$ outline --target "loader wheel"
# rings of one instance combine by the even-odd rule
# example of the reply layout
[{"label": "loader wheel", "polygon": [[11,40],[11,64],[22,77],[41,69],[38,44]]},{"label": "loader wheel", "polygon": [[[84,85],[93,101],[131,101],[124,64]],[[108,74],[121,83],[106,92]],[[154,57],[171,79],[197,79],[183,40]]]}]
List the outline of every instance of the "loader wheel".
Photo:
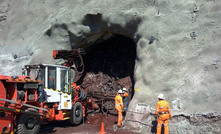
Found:
[{"label": "loader wheel", "polygon": [[72,110],[70,116],[71,116],[70,123],[74,125],[78,125],[82,122],[83,116],[83,111],[82,104],[80,102],[76,102],[72,108]]},{"label": "loader wheel", "polygon": [[35,113],[35,115],[31,114],[20,114],[18,118],[17,119],[17,134],[37,134],[40,128],[40,121],[41,123],[40,117],[41,116],[37,115],[38,111],[34,109],[30,108],[29,108],[26,110],[24,111],[30,113]]}]

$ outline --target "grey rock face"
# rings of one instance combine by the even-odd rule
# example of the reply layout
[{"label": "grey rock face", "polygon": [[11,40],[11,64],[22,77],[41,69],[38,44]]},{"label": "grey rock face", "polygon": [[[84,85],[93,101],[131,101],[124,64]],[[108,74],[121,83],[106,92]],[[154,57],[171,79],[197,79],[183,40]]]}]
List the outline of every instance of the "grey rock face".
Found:
[{"label": "grey rock face", "polygon": [[[51,1],[47,0],[43,1],[25,0],[0,0],[0,74],[5,75],[21,75],[21,69],[24,64],[37,64],[42,63],[55,64],[61,61],[52,60],[52,50],[69,49],[73,47],[83,47],[93,44],[94,40],[105,34],[120,34],[133,39],[136,44],[137,54],[136,64],[134,69],[135,91],[134,97],[129,106],[129,111],[126,118],[130,121],[124,123],[131,128],[139,128],[138,132],[145,133],[154,133],[152,121],[154,121],[153,113],[157,100],[157,94],[164,93],[171,106],[173,117],[170,124],[170,131],[174,133],[220,133],[220,121],[221,71],[220,57],[221,43],[221,1],[215,0],[181,0],[177,1],[173,0],[135,0],[119,1],[107,0],[103,1],[91,0],[73,1],[65,0],[61,1],[57,0]],[[138,109],[145,109],[138,106],[139,103],[148,105],[149,114],[145,113],[139,115],[135,115]],[[213,118],[207,117],[208,113],[213,114]]]}]

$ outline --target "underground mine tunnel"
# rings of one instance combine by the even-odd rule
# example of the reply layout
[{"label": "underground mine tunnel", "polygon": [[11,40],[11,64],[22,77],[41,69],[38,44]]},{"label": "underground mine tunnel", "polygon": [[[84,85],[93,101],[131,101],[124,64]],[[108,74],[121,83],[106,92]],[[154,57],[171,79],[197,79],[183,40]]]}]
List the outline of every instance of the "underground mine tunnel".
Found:
[{"label": "underground mine tunnel", "polygon": [[[101,103],[103,104],[97,103],[103,106],[102,112],[110,110],[107,112],[112,113],[116,112],[114,106],[114,98],[118,89],[125,87],[129,90],[129,100],[133,99],[132,98],[134,93],[133,89],[134,85],[134,78],[133,80],[134,73],[134,69],[136,54],[136,46],[133,40],[122,35],[118,35],[114,34],[109,39],[105,40],[99,41],[99,43],[94,43],[85,49],[85,53],[83,56],[82,54],[85,68],[82,76],[78,83],[82,87],[86,89],[90,92],[94,92],[98,93],[94,100],[95,101],[104,99],[105,101]],[[99,93],[111,95],[110,99],[105,98]]]}]

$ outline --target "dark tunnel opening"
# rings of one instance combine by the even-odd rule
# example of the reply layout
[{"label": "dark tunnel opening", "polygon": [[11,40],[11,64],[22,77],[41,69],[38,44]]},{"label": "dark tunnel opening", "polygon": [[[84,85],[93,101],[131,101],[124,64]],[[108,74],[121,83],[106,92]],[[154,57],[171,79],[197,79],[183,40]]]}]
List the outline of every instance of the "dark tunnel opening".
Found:
[{"label": "dark tunnel opening", "polygon": [[112,35],[108,40],[104,40],[94,44],[85,49],[86,54],[83,57],[85,68],[85,70],[82,77],[81,78],[78,82],[82,87],[90,91],[90,90],[97,91],[102,91],[103,93],[107,93],[112,95],[116,95],[116,91],[121,88],[126,87],[129,91],[129,96],[130,100],[132,99],[134,92],[133,87],[134,89],[134,70],[136,54],[136,45],[134,41],[130,38],[120,35]]},{"label": "dark tunnel opening", "polygon": [[132,39],[126,37],[121,35],[115,35],[108,40],[98,44],[94,44],[94,45],[86,49],[86,54],[84,58],[85,64],[85,72],[93,72],[95,73],[102,72],[109,75],[110,76],[121,78],[129,76],[133,78],[134,73],[134,69],[136,54],[136,49],[135,44]]}]

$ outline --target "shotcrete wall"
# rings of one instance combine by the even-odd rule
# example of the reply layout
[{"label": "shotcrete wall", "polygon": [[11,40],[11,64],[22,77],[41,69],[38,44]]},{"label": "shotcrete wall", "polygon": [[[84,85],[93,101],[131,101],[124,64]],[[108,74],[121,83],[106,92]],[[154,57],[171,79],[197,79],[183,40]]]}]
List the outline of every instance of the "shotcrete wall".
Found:
[{"label": "shotcrete wall", "polygon": [[171,106],[173,117],[170,124],[170,133],[220,133],[221,126],[220,123],[220,109],[221,67],[220,61],[221,39],[221,1],[215,0],[139,0],[141,1],[134,0],[118,1],[110,0],[106,1],[88,0],[78,0],[74,1],[66,0],[44,0],[40,1],[28,0],[0,0],[0,6],[0,74],[11,75],[21,75],[21,69],[24,64],[36,64],[43,63],[58,64],[62,61],[52,59],[52,50],[69,49],[76,47],[85,47],[105,33],[119,34],[132,39],[136,44],[137,57],[134,69],[135,93],[127,114],[125,125],[130,127],[141,133],[149,133],[153,132],[154,119],[152,115],[157,101],[157,94],[164,93]]}]

